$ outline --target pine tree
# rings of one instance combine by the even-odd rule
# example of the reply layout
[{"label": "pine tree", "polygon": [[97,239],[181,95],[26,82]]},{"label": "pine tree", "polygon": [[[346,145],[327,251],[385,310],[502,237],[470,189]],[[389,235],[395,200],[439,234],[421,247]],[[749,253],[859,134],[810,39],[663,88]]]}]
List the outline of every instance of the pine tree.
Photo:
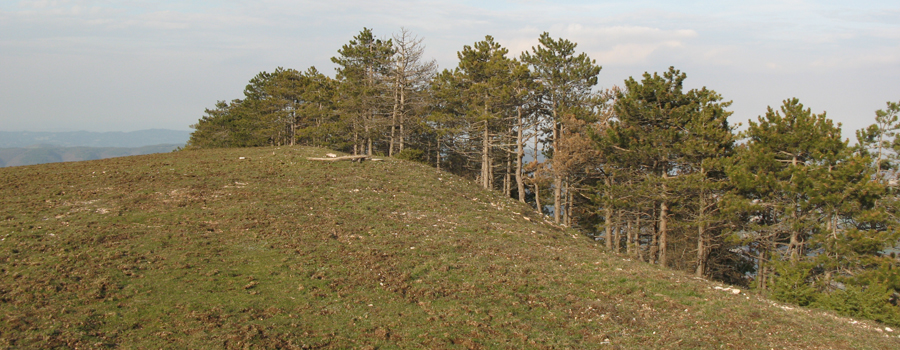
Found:
[{"label": "pine tree", "polygon": [[714,91],[703,88],[689,91],[687,96],[694,104],[685,126],[685,138],[678,148],[681,155],[678,169],[681,185],[680,196],[689,212],[683,214],[684,220],[690,220],[696,230],[696,254],[695,273],[698,277],[706,275],[712,247],[716,244],[721,250],[723,244],[721,232],[728,223],[720,214],[718,200],[728,188],[728,182],[724,170],[724,160],[732,156],[734,148],[734,139],[733,128],[728,122],[728,118],[732,113],[725,110],[732,102],[723,102],[721,96]]},{"label": "pine tree", "polygon": [[281,89],[276,86],[288,84],[285,75],[295,75],[296,71],[279,68],[273,72],[260,72],[249,81],[244,90],[244,98],[232,100],[229,104],[220,100],[213,110],[206,109],[207,115],[193,126],[196,130],[188,147],[252,147],[284,143],[289,140],[284,130],[292,123],[287,116],[292,108],[296,108],[296,103],[290,95],[294,94],[293,88]]},{"label": "pine tree", "polygon": [[233,147],[234,126],[236,113],[233,113],[233,109],[240,104],[240,100],[236,100],[231,103],[224,101],[218,101],[213,109],[205,109],[205,115],[196,123],[189,126],[196,130],[191,135],[185,149]]},{"label": "pine tree", "polygon": [[887,177],[889,172],[897,169],[898,151],[900,148],[900,143],[896,142],[898,131],[900,131],[900,102],[887,102],[887,108],[882,110],[877,110],[876,113],[875,123],[865,129],[857,131],[857,137],[859,144],[867,153],[872,155],[880,178],[883,180]]},{"label": "pine tree", "polygon": [[410,126],[417,125],[423,114],[428,102],[428,88],[437,68],[436,60],[424,61],[424,46],[421,38],[414,37],[406,28],[401,28],[400,33],[394,35],[393,40],[395,54],[392,60],[390,75],[392,87],[393,104],[391,118],[391,128],[388,155],[392,156],[397,152],[402,152],[407,144]]},{"label": "pine tree", "polygon": [[846,143],[841,140],[840,126],[835,126],[824,114],[815,115],[796,99],[785,100],[779,112],[769,108],[765,116],[749,123],[748,130],[743,134],[747,139],[747,146],[741,149],[735,166],[729,169],[729,176],[735,184],[737,193],[748,202],[744,204],[752,223],[744,231],[751,233],[746,239],[757,255],[758,284],[759,288],[766,288],[767,274],[773,271],[774,266],[767,266],[769,261],[786,260],[796,265],[808,250],[809,239],[820,230],[818,204],[814,199],[817,194],[816,182],[823,171],[828,171],[834,167],[846,150]]},{"label": "pine tree", "polygon": [[[559,150],[564,136],[564,116],[586,115],[577,111],[578,109],[591,108],[591,90],[596,84],[601,67],[584,53],[574,55],[577,44],[562,38],[555,40],[550,37],[549,33],[543,32],[539,39],[540,45],[522,54],[521,60],[528,64],[540,86],[538,94],[544,113],[544,121],[549,127],[552,133],[551,160]],[[550,167],[553,174],[554,222],[559,223],[564,210],[562,200],[563,188],[566,182],[566,169],[563,169],[563,160]]]},{"label": "pine tree", "polygon": [[[514,103],[519,93],[515,87],[518,80],[527,73],[527,68],[517,62],[506,57],[508,50],[504,48],[490,36],[486,36],[484,40],[476,43],[472,46],[467,45],[458,53],[459,65],[453,71],[445,70],[437,78],[435,84],[436,94],[440,99],[439,104],[443,105],[444,116],[454,115],[464,120],[465,125],[457,130],[464,134],[470,148],[462,152],[473,154],[480,154],[480,160],[474,162],[480,164],[480,173],[477,178],[484,189],[494,188],[495,149],[502,133],[507,129],[503,127],[507,115],[514,109]],[[477,152],[471,141],[480,141],[480,148]]]},{"label": "pine tree", "polygon": [[896,207],[878,173],[885,168],[885,157],[878,161],[878,145],[890,145],[890,137],[881,138],[880,134],[888,135],[890,121],[878,119],[876,125],[858,132],[859,144],[853,148],[841,139],[840,124],[835,125],[823,114],[815,115],[795,99],[785,101],[779,112],[771,109],[745,132],[749,142],[740,151],[734,166],[728,170],[739,198],[730,200],[739,212],[744,212],[748,222],[738,230],[744,234],[744,241],[757,255],[756,281],[759,288],[769,290],[779,300],[830,308],[852,316],[864,316],[895,324],[900,321],[900,310],[889,303],[888,296],[900,290],[900,275],[897,271],[898,262],[885,251],[893,248],[899,238],[896,218],[890,214]]},{"label": "pine tree", "polygon": [[609,160],[621,167],[639,169],[649,175],[648,180],[652,183],[653,193],[650,195],[658,205],[657,220],[657,232],[654,237],[655,244],[650,249],[657,249],[650,259],[664,265],[666,264],[669,207],[670,201],[667,184],[668,179],[675,167],[679,157],[677,146],[684,141],[685,136],[683,132],[691,102],[682,91],[682,85],[686,75],[671,67],[663,76],[645,73],[641,82],[631,78],[625,81],[625,91],[620,91],[616,98],[615,111],[616,121],[611,123],[602,141]]},{"label": "pine tree", "polygon": [[[683,92],[684,73],[671,68],[662,75],[645,73],[641,82],[631,78],[625,81],[625,89],[616,92],[612,121],[607,129],[594,138],[608,161],[604,168],[609,175],[629,176],[625,182],[631,190],[628,195],[632,203],[653,203],[651,208],[629,209],[640,218],[646,217],[655,222],[655,231],[650,240],[648,259],[663,265],[669,264],[668,252],[672,227],[671,215],[693,216],[696,227],[698,252],[697,265],[702,274],[708,251],[707,234],[715,201],[713,180],[722,177],[721,170],[713,160],[729,156],[733,144],[732,129],[726,120],[730,114],[725,109],[731,102],[723,102],[720,95],[705,88]],[[613,199],[605,201],[607,216],[611,216],[614,209],[608,207],[622,202]],[[613,194],[609,184],[603,191]],[[690,241],[685,237],[679,237],[681,242]],[[673,212],[675,202],[680,210]],[[607,217],[605,221],[612,221],[613,217]],[[608,229],[608,236],[615,230]]]},{"label": "pine tree", "polygon": [[340,82],[340,102],[339,107],[351,128],[354,140],[353,154],[365,153],[372,156],[375,142],[383,136],[382,126],[386,125],[385,118],[389,115],[390,95],[389,75],[394,48],[391,40],[376,39],[370,29],[365,28],[338,51],[340,55],[331,59],[337,66],[337,78]]},{"label": "pine tree", "polygon": [[304,103],[302,95],[310,81],[296,70],[278,67],[264,86],[265,98],[259,102],[265,116],[263,120],[268,125],[264,128],[269,133],[269,137],[274,145],[294,145],[296,141],[296,133],[300,116],[299,111]]},{"label": "pine tree", "polygon": [[303,145],[332,148],[344,151],[350,147],[349,130],[341,120],[336,110],[338,91],[338,85],[337,81],[321,73],[314,67],[310,67],[303,75],[305,83],[301,96],[303,102],[300,107],[296,133],[297,142]]}]

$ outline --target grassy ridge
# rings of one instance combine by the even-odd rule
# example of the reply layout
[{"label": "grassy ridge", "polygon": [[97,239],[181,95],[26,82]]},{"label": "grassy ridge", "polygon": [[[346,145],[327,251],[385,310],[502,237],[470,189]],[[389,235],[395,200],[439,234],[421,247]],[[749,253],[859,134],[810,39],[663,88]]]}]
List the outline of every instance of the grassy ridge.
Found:
[{"label": "grassy ridge", "polygon": [[199,151],[0,169],[0,348],[243,348],[250,346],[273,348],[720,348],[898,348],[900,340],[874,323],[857,322],[822,312],[782,307],[751,295],[715,289],[715,284],[606,253],[588,239],[546,223],[526,206],[479,189],[472,183],[419,164],[388,159],[383,162],[329,163],[306,161],[305,156],[320,156],[326,151],[306,148],[260,148]]}]

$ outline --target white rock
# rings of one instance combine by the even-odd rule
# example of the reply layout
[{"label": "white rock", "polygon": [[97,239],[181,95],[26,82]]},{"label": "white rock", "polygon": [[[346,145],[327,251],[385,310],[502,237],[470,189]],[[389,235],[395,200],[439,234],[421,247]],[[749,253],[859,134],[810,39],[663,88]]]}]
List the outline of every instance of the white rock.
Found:
[{"label": "white rock", "polygon": [[733,289],[732,292],[734,294],[740,294],[741,292],[741,290],[737,289]]},{"label": "white rock", "polygon": [[889,327],[885,327],[885,329],[884,330],[888,332],[893,332],[893,329]]}]

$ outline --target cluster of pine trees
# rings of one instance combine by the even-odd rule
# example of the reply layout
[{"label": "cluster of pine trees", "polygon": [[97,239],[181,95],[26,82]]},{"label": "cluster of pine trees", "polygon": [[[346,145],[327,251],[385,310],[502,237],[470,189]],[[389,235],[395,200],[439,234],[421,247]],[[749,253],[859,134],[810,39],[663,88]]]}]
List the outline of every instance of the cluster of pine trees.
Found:
[{"label": "cluster of pine trees", "polygon": [[244,89],[244,99],[218,102],[195,126],[187,148],[240,147],[296,144],[329,148],[359,154],[394,156],[423,162],[476,180],[482,187],[501,191],[508,196],[530,204],[559,224],[578,228],[616,251],[647,262],[690,271],[701,276],[760,289],[780,300],[833,309],[900,325],[900,267],[894,251],[898,241],[898,185],[900,101],[876,112],[875,124],[857,132],[857,144],[841,139],[842,127],[791,98],[768,110],[740,134],[728,121],[730,102],[709,88],[684,90],[685,74],[675,69],[626,80],[623,86],[599,91],[596,86],[601,67],[568,40],[541,35],[537,46],[515,58],[490,36],[458,51],[459,66],[438,72],[435,62],[424,60],[422,40],[404,30],[389,39],[377,39],[370,29],[363,29],[331,59],[337,66],[335,79],[310,68],[304,72],[283,68],[257,74]]}]

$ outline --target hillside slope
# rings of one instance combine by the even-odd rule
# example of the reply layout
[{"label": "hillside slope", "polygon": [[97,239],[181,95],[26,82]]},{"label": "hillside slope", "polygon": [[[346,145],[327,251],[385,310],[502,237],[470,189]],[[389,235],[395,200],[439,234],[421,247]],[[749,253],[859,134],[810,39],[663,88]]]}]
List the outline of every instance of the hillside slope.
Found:
[{"label": "hillside slope", "polygon": [[823,312],[785,307],[743,292],[736,294],[719,285],[603,252],[597,244],[582,236],[546,223],[526,206],[481,189],[469,182],[423,165],[390,159],[381,162],[329,163],[306,161],[305,156],[320,156],[326,151],[306,148],[261,148],[194,151],[0,169],[0,348],[355,348],[558,348],[760,348],[887,349],[900,347],[897,333],[871,322],[858,322]]}]

